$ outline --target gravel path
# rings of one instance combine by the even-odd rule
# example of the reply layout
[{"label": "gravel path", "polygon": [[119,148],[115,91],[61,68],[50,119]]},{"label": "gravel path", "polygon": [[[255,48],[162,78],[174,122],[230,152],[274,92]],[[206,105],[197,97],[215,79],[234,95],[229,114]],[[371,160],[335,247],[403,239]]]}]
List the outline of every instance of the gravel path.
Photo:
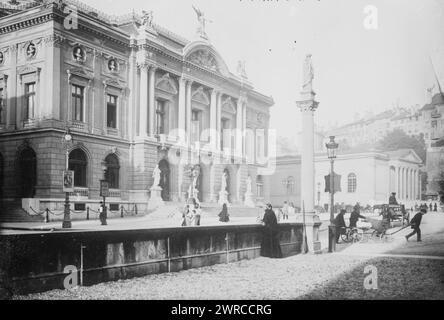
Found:
[{"label": "gravel path", "polygon": [[[257,299],[421,299],[444,299],[444,261],[421,259],[399,258],[369,258],[346,255],[299,255],[280,260],[264,258],[183,271],[178,273],[159,274],[133,279],[99,284],[91,287],[84,287],[71,290],[55,290],[40,294],[13,297],[15,299],[172,299],[197,300],[204,299],[225,300],[238,299],[242,300]],[[370,263],[378,268],[378,290],[365,290],[363,284],[365,276],[364,267]]]}]

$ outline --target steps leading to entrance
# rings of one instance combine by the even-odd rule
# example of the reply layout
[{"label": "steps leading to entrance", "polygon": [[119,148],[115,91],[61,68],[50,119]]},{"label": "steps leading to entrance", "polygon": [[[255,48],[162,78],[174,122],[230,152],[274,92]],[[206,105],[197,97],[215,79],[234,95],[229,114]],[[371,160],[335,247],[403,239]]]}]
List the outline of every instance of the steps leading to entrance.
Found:
[{"label": "steps leading to entrance", "polygon": [[21,200],[17,200],[13,201],[4,201],[0,207],[0,222],[43,222],[45,219],[44,215],[40,215],[36,216],[30,215],[22,209],[21,204]]}]

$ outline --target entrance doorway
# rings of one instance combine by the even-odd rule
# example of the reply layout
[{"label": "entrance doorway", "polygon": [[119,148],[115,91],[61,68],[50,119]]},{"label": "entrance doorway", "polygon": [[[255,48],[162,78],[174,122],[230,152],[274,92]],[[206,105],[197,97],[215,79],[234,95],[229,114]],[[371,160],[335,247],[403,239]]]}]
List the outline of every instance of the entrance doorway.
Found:
[{"label": "entrance doorway", "polygon": [[37,165],[36,154],[32,148],[27,147],[20,152],[18,160],[18,170],[17,174],[19,182],[19,188],[18,193],[21,198],[33,198],[35,195],[35,189],[37,182]]},{"label": "entrance doorway", "polygon": [[159,185],[162,189],[161,196],[162,200],[167,201],[171,200],[170,199],[170,169],[169,164],[167,160],[164,159],[159,162],[159,168],[161,172],[160,175],[160,181]]}]

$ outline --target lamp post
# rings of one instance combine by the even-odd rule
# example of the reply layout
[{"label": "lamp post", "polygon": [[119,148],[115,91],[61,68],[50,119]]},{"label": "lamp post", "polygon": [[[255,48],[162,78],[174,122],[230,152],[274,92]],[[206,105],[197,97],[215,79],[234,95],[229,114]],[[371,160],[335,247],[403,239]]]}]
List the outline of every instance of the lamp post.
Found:
[{"label": "lamp post", "polygon": [[[65,146],[65,167],[66,173],[69,169],[69,147],[72,142],[72,136],[70,132],[69,127],[66,127],[66,129],[62,139],[62,141]],[[69,196],[69,192],[66,191],[65,194],[64,215],[63,223],[62,224],[62,228],[71,228],[72,224],[70,218],[70,207]]]},{"label": "lamp post", "polygon": [[107,215],[106,200],[106,196],[108,196],[109,191],[109,187],[108,182],[106,178],[106,174],[107,168],[108,170],[107,163],[104,161],[101,162],[101,166],[103,173],[103,180],[101,181],[100,192],[101,190],[101,195],[103,198],[103,208],[102,217],[100,217],[101,223],[103,225],[107,225]]},{"label": "lamp post", "polygon": [[330,135],[330,141],[326,145],[328,154],[328,158],[330,159],[331,168],[330,173],[330,201],[331,199],[330,208],[330,214],[329,237],[329,252],[334,252],[336,249],[336,240],[335,233],[336,233],[334,221],[334,191],[335,193],[334,186],[334,160],[336,157],[336,153],[339,145],[334,141],[335,137]]}]

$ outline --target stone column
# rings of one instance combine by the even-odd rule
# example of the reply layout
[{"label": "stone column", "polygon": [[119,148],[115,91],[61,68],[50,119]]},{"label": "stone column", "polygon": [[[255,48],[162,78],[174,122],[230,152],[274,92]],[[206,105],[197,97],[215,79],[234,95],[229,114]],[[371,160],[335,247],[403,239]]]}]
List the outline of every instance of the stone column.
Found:
[{"label": "stone column", "polygon": [[139,106],[140,110],[139,115],[139,136],[143,137],[147,137],[148,127],[148,67],[145,63],[140,66],[140,97]]},{"label": "stone column", "polygon": [[235,134],[236,132],[235,139],[236,143],[235,144],[235,155],[239,158],[242,154],[242,130],[243,118],[242,120],[243,112],[243,99],[241,96],[238,100],[237,104],[236,115],[236,127]]},{"label": "stone column", "polygon": [[191,127],[192,121],[191,123],[192,111],[192,102],[191,104],[192,98],[192,81],[187,81],[186,88],[186,131],[187,141],[189,145],[191,142],[191,131],[192,133]]},{"label": "stone column", "polygon": [[211,93],[210,112],[210,144],[212,149],[216,149],[217,147],[217,92],[214,88]]},{"label": "stone column", "polygon": [[222,93],[218,93],[217,98],[217,113],[216,120],[217,134],[217,138],[216,145],[219,152],[221,149],[221,125],[222,105]]},{"label": "stone column", "polygon": [[182,76],[179,80],[179,95],[178,100],[179,98],[178,105],[178,126],[179,132],[181,136],[179,137],[181,142],[185,141],[185,137],[184,135],[186,128],[186,81]]},{"label": "stone column", "polygon": [[296,102],[296,103],[302,114],[302,121],[301,125],[302,129],[301,167],[301,202],[300,207],[305,207],[305,218],[309,252],[320,252],[321,247],[318,234],[320,221],[319,217],[315,214],[314,208],[315,204],[315,174],[314,151],[314,113],[318,107],[318,103],[315,99],[315,94],[310,87],[308,91],[303,88],[300,95],[300,100]]},{"label": "stone column", "polygon": [[149,119],[149,130],[150,136],[154,136],[156,132],[155,131],[155,118],[156,113],[155,96],[155,79],[156,67],[151,66],[149,70],[149,93],[148,91],[149,97],[148,101]]}]

